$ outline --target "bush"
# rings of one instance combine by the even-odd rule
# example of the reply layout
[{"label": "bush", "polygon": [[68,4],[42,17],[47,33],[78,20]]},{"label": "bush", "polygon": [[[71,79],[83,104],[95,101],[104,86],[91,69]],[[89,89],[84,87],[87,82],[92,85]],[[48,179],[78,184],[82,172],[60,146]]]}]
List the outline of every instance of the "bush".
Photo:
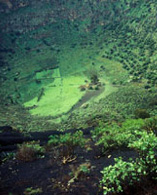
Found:
[{"label": "bush", "polygon": [[127,146],[127,141],[130,136],[131,135],[129,135],[125,133],[122,134],[122,129],[116,124],[112,124],[112,126],[107,127],[109,128],[103,128],[103,134],[102,132],[101,137],[99,133],[99,137],[100,136],[98,140],[97,139],[96,145],[101,145],[102,147],[103,152],[108,149],[110,149],[119,147],[123,146]]},{"label": "bush", "polygon": [[155,177],[157,170],[157,160],[155,156],[155,151],[157,148],[157,138],[153,133],[141,132],[141,138],[134,142],[129,144],[129,147],[135,149],[138,153],[140,158],[140,162],[142,166],[145,166],[145,170],[147,174],[151,175],[151,177]]},{"label": "bush", "polygon": [[70,174],[72,177],[72,179],[70,181],[70,183],[75,181],[73,180],[78,180],[78,179],[87,175],[90,173],[91,165],[89,162],[85,162],[87,163],[84,163],[76,167],[75,167],[72,165],[70,166],[71,170]]},{"label": "bush", "polygon": [[145,119],[145,121],[143,127],[147,132],[154,132],[156,135],[157,131],[157,117],[156,116],[151,118]]},{"label": "bush", "polygon": [[18,145],[18,152],[17,150],[16,158],[23,161],[32,161],[36,159],[40,156],[44,154],[44,148],[41,146],[40,146],[39,142],[33,141],[29,142],[27,142],[20,145]]},{"label": "bush", "polygon": [[25,189],[24,194],[25,195],[34,195],[42,193],[42,189],[40,188],[35,188],[29,187]]},{"label": "bush", "polygon": [[152,150],[156,150],[155,149],[157,146],[157,137],[152,133],[148,133],[145,131],[138,133],[138,137],[140,134],[141,138],[137,140],[132,143],[131,142],[128,146],[133,148],[137,150],[141,157],[144,156],[146,156],[148,151]]},{"label": "bush", "polygon": [[69,133],[63,134],[65,135],[53,135],[49,136],[49,138],[48,145],[51,146],[55,146],[62,147],[62,149],[65,149],[68,153],[69,154],[74,152],[74,148],[77,146],[84,147],[84,146],[86,142],[85,138],[83,137],[83,133],[82,131],[78,131],[73,134]]},{"label": "bush", "polygon": [[139,158],[137,158],[135,162],[132,159],[128,162],[123,161],[121,157],[115,159],[115,165],[106,167],[101,172],[103,175],[102,181],[101,179],[100,183],[102,188],[103,186],[103,192],[104,194],[115,193],[123,192],[125,187],[141,181],[142,181],[143,178],[146,177],[150,179],[157,180],[156,174],[157,170],[157,160],[155,156],[155,150],[157,146],[157,137],[152,133],[148,134],[148,133],[144,131],[140,133],[138,132],[138,136],[140,134],[141,138],[129,144],[129,148],[134,148],[139,154]]},{"label": "bush", "polygon": [[60,145],[64,144],[73,146],[77,146],[78,145],[83,146],[85,143],[85,139],[83,137],[83,132],[81,131],[76,131],[78,132],[73,133],[75,134],[67,133],[63,135],[53,135],[49,136],[49,139],[48,144],[53,145]]},{"label": "bush", "polygon": [[97,84],[99,80],[99,73],[97,69],[93,67],[92,67],[87,71],[87,75],[90,79],[92,84]]},{"label": "bush", "polygon": [[142,118],[143,119],[151,117],[150,116],[150,114],[144,109],[136,109],[135,112],[135,118]]},{"label": "bush", "polygon": [[127,120],[120,125],[113,123],[109,125],[106,124],[103,128],[102,126],[98,128],[97,128],[93,131],[92,132],[92,138],[96,141],[96,145],[100,145],[102,148],[103,153],[106,150],[114,148],[123,147],[127,147],[128,145],[128,143],[130,143],[136,140],[138,136],[138,132],[141,132],[142,130],[141,128],[144,123],[142,119],[134,120],[136,119],[131,119]]},{"label": "bush", "polygon": [[[139,177],[140,175],[137,170],[138,170],[138,165],[136,165],[136,163],[131,162],[127,162],[123,161],[121,157],[119,158],[115,158],[115,165],[112,166],[112,165],[109,166],[104,168],[101,172],[103,175],[103,177],[101,181],[100,182],[102,188],[103,186],[103,194],[105,195],[109,193],[116,193],[123,192],[123,190],[124,186],[129,185],[127,184],[132,185],[134,181],[139,181]],[[140,173],[142,171],[141,169]]]}]

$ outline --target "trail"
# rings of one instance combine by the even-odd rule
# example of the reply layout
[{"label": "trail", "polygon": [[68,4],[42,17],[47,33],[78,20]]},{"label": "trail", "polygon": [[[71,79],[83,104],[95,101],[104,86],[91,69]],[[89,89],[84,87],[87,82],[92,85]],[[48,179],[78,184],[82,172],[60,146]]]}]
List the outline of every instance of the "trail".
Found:
[{"label": "trail", "polygon": [[69,110],[67,114],[71,113],[71,112],[80,107],[85,103],[89,101],[91,98],[99,96],[103,91],[104,93],[105,87],[102,87],[102,88],[98,90],[88,91],[87,91],[83,97],[82,97],[80,101],[79,101]]}]

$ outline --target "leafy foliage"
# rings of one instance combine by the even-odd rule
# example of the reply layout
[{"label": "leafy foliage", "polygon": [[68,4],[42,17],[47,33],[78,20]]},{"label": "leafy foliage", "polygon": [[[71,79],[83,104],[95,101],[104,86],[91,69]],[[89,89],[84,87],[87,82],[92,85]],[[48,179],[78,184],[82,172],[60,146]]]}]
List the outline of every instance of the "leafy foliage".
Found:
[{"label": "leafy foliage", "polygon": [[[141,88],[137,86],[124,86],[126,87],[122,87],[116,92],[111,94],[107,97],[106,97],[104,102],[103,98],[101,101],[100,99],[99,105],[97,105],[97,109],[101,110],[100,111],[99,113],[101,113],[101,111],[106,110],[111,113],[110,115],[115,112],[116,114],[117,112],[117,116],[121,115],[124,119],[133,118],[135,115],[135,110],[141,108],[146,110],[151,115],[150,110],[149,112],[150,106],[150,102],[155,100],[156,98],[156,92],[155,90],[151,93],[146,90]],[[152,107],[152,110],[156,108],[154,107]],[[99,107],[100,104],[101,107]]]},{"label": "leafy foliage", "polygon": [[145,120],[143,128],[148,132],[154,132],[156,135],[157,131],[157,117],[156,116],[151,118],[145,119]]},{"label": "leafy foliage", "polygon": [[18,145],[18,150],[16,155],[17,159],[24,161],[32,161],[36,159],[38,157],[44,154],[45,151],[43,147],[41,146],[40,146],[39,142],[33,141],[29,142],[28,142],[21,144],[23,145]]},{"label": "leafy foliage", "polygon": [[[134,141],[134,142],[129,144],[129,147],[132,148],[133,148],[139,153],[140,161],[141,166],[144,166],[147,173],[147,174],[151,174],[152,177],[156,177],[155,176],[157,172],[157,160],[155,156],[155,151],[157,148],[157,138],[152,132],[150,133],[145,132],[141,132],[141,138],[138,140]],[[156,178],[157,180],[157,177]]]},{"label": "leafy foliage", "polygon": [[139,175],[137,173],[137,165],[132,162],[126,162],[121,159],[123,158],[115,158],[115,165],[113,166],[111,165],[105,168],[100,172],[103,174],[103,178],[102,178],[101,182],[100,182],[103,187],[103,193],[104,195],[110,193],[108,192],[116,193],[123,192],[123,187],[128,181],[130,185],[131,184],[136,180],[140,180],[138,178]]},{"label": "leafy foliage", "polygon": [[15,158],[15,153],[13,152],[2,152],[0,156],[0,162],[6,162],[7,161]]},{"label": "leafy foliage", "polygon": [[102,146],[102,150],[104,151],[108,149],[120,147],[127,147],[129,142],[132,142],[136,140],[139,135],[138,136],[138,132],[142,131],[141,129],[142,125],[143,127],[144,121],[140,119],[137,120],[133,119],[128,119],[120,125],[116,124],[118,123],[113,123],[110,125],[106,125],[103,127],[101,127],[101,126],[92,131],[92,136],[96,141],[96,145],[100,145]]},{"label": "leafy foliage", "polygon": [[34,195],[42,193],[42,189],[40,188],[35,188],[37,189],[30,187],[29,187],[25,189],[24,194],[25,195]]},{"label": "leafy foliage", "polygon": [[71,170],[70,175],[73,177],[69,180],[68,185],[69,185],[74,182],[74,181],[79,179],[89,174],[90,173],[91,165],[88,161],[87,163],[84,163],[80,165],[77,167],[72,166],[72,165],[70,166]]},{"label": "leafy foliage", "polygon": [[157,137],[152,133],[150,133],[150,134],[145,131],[137,132],[136,130],[137,136],[141,135],[140,139],[136,140],[128,145],[130,148],[134,148],[138,153],[139,154],[139,158],[137,158],[135,162],[132,159],[128,162],[123,161],[122,158],[116,158],[115,160],[115,164],[112,166],[105,167],[101,173],[103,174],[103,177],[101,181],[101,186],[103,186],[103,193],[106,194],[111,193],[109,192],[116,193],[123,192],[125,187],[129,185],[133,185],[136,182],[140,182],[143,178],[144,177],[148,177],[152,179],[157,179],[156,175],[157,171],[157,160],[155,156],[155,150],[157,147]]},{"label": "leafy foliage", "polygon": [[85,139],[83,137],[83,132],[81,131],[76,131],[78,132],[73,133],[75,134],[67,133],[63,135],[53,135],[49,136],[49,139],[48,144],[51,145],[68,145],[74,147],[78,145],[80,146],[84,146],[85,142]]},{"label": "leafy foliage", "polygon": [[157,137],[151,132],[152,133],[148,133],[144,131],[139,133],[138,131],[138,135],[142,136],[141,137],[141,138],[137,140],[132,143],[129,144],[129,147],[131,147],[135,149],[139,152],[140,156],[145,156],[148,151],[156,148],[157,146]]},{"label": "leafy foliage", "polygon": [[144,109],[136,109],[135,112],[135,117],[138,118],[142,118],[143,119],[151,117],[150,116],[150,114]]},{"label": "leafy foliage", "polygon": [[49,136],[49,138],[48,145],[51,146],[56,146],[62,148],[62,153],[63,151],[64,155],[68,155],[67,156],[74,152],[74,148],[77,146],[84,147],[84,146],[86,142],[85,138],[83,137],[83,133],[82,131],[78,131],[73,134],[69,133],[67,133],[63,135],[53,135]]}]

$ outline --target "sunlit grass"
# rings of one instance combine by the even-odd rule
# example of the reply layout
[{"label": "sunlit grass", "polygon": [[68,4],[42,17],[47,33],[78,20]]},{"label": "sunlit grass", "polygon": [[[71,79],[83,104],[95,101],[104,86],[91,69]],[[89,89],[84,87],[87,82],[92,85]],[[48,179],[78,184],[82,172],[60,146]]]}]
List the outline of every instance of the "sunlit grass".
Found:
[{"label": "sunlit grass", "polygon": [[82,92],[80,92],[79,86],[84,83],[85,77],[73,76],[69,76],[71,77],[66,77],[62,79],[59,78],[55,80],[52,84],[50,84],[46,87],[43,95],[40,100],[41,101],[38,101],[38,97],[36,97],[30,101],[25,103],[24,106],[29,107],[34,105],[38,106],[30,111],[32,115],[49,116],[47,115],[55,116],[68,112],[74,104],[75,104],[80,100],[84,93]]}]

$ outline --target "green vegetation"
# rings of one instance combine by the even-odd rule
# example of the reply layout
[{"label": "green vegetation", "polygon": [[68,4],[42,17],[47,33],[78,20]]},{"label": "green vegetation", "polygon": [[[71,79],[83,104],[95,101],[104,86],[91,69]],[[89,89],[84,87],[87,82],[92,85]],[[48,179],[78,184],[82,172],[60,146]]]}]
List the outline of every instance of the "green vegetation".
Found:
[{"label": "green vegetation", "polygon": [[[49,173],[48,187],[39,180],[43,188],[37,186],[27,185],[27,177],[25,186],[16,182],[18,188],[24,187],[23,194],[30,195],[50,192],[54,194],[74,193],[76,188],[88,195],[87,188],[97,187],[100,181],[100,190],[105,194],[129,193],[129,189],[138,187],[156,181],[157,161],[156,157],[157,139],[157,36],[156,22],[157,4],[155,0],[75,0],[36,0],[32,1],[16,0],[12,3],[8,0],[0,0],[0,43],[0,126],[7,130],[0,130],[0,134],[4,134],[1,140],[5,143],[0,146],[6,150],[10,147],[5,146],[6,137],[15,130],[20,130],[17,134],[23,133],[27,138],[27,132],[38,131],[59,130],[57,134],[49,136],[48,143],[37,141],[25,142],[19,145],[16,154],[9,152],[1,155],[4,165],[16,159],[27,162],[46,157],[41,163],[46,162],[45,166],[53,170],[44,171]],[[114,165],[107,165],[113,162],[113,156],[118,151],[134,152],[134,158],[124,161],[122,157],[115,158]],[[62,191],[52,191],[57,186]],[[103,166],[102,177],[100,179],[100,170]],[[81,188],[84,184],[86,188]],[[66,132],[69,129],[71,133]]]},{"label": "green vegetation", "polygon": [[51,145],[67,145],[72,148],[76,146],[80,146],[82,147],[84,146],[86,141],[85,140],[83,137],[83,132],[81,131],[76,131],[78,132],[73,133],[75,134],[67,133],[64,135],[53,135],[49,136],[49,139],[48,144]]},{"label": "green vegetation", "polygon": [[153,133],[157,134],[157,117],[156,116],[151,118],[145,119],[145,122],[143,128],[148,132],[155,132]]},{"label": "green vegetation", "polygon": [[[157,160],[155,156],[155,151],[157,147],[157,137],[152,133],[148,134],[147,132],[143,131],[140,133],[135,132],[142,137],[141,138],[131,143],[129,143],[128,147],[135,149],[138,153],[140,158],[136,158],[134,162],[131,158],[129,162],[124,161],[120,158],[115,159],[115,163],[112,167],[112,165],[105,167],[101,173],[103,174],[103,177],[100,183],[103,188],[103,193],[106,194],[110,194],[110,192],[115,193],[123,192],[126,187],[126,186],[130,186],[143,181],[146,177],[153,179],[157,179],[156,175],[157,167]],[[130,139],[126,141],[130,142]]]},{"label": "green vegetation", "polygon": [[[63,135],[52,135],[49,137],[48,146],[51,147],[55,147],[56,145],[56,149],[59,148],[60,152],[63,157],[67,157],[68,158],[72,155],[74,155],[74,151],[77,146],[84,147],[87,141],[83,136],[83,132],[82,131],[78,131],[72,134],[71,133],[67,133]],[[66,163],[66,159],[65,160],[64,158],[63,163]]]},{"label": "green vegetation", "polygon": [[[154,107],[156,106],[155,100],[156,86],[156,61],[157,57],[156,48],[157,39],[154,19],[157,7],[154,0],[149,1],[108,1],[74,1],[67,1],[69,2],[61,1],[59,5],[56,0],[53,5],[51,2],[44,2],[40,7],[40,0],[33,4],[28,1],[28,5],[23,7],[9,14],[5,13],[1,13],[3,20],[0,24],[4,31],[1,34],[3,46],[1,60],[6,68],[1,68],[1,76],[3,85],[0,89],[2,95],[1,102],[5,110],[4,102],[7,104],[15,105],[22,117],[17,119],[19,123],[23,126],[23,118],[26,118],[20,108],[24,106],[25,110],[29,112],[27,115],[33,115],[33,121],[27,120],[26,129],[39,129],[41,126],[46,128],[48,123],[53,126],[56,123],[67,119],[77,115],[76,121],[85,125],[87,120],[90,120],[90,113],[94,119],[99,113],[102,117],[112,113],[107,118],[129,118],[134,116],[136,109],[145,109],[147,113],[151,116],[156,114]],[[87,76],[93,84],[99,80],[102,84],[106,84],[103,92],[87,101],[89,104],[88,109],[83,110],[78,108],[75,113],[74,106],[84,97],[84,92],[79,90],[79,86],[86,85]],[[45,117],[50,118],[44,123],[41,119]],[[5,116],[1,123],[8,120]],[[68,129],[71,123],[67,120]],[[20,19],[16,23],[16,18]],[[37,121],[42,121],[39,125]],[[102,89],[97,86],[96,89]],[[67,14],[62,11],[66,10]]]},{"label": "green vegetation", "polygon": [[34,195],[42,193],[42,189],[41,188],[37,188],[29,187],[25,189],[24,194],[25,195]]},{"label": "green vegetation", "polygon": [[[130,158],[128,161],[124,161],[121,157],[115,159],[115,164],[104,168],[101,172],[103,175],[100,181],[100,186],[103,190],[103,194],[114,194],[118,193],[123,192],[131,187],[136,189],[136,185],[141,185],[149,179],[156,180],[157,163],[155,154],[157,146],[157,136],[153,133],[156,126],[156,117],[145,119],[128,119],[122,123],[112,122],[111,124],[107,123],[106,124],[101,122],[97,128],[92,131],[92,138],[95,142],[95,146],[100,145],[104,154],[107,152],[121,148],[128,148],[133,149],[138,152],[138,156],[135,160]],[[75,134],[67,133],[63,135],[50,136],[49,145],[54,146],[68,146],[69,148],[73,148],[76,146],[85,146],[86,141],[83,137],[83,132],[78,130]],[[71,167],[72,172],[69,174],[73,177],[68,181],[68,186],[72,185],[76,180],[78,180],[85,175],[90,173],[91,164],[85,163],[76,168],[72,164]],[[73,159],[69,159],[68,163],[74,160]]]},{"label": "green vegetation", "polygon": [[95,141],[96,139],[96,145],[100,145],[102,148],[103,153],[109,149],[110,149],[122,147],[127,147],[130,142],[132,143],[134,141],[139,137],[139,133],[143,130],[140,128],[144,125],[144,121],[140,119],[138,120],[132,119],[128,119],[123,123],[119,125],[116,123],[111,124],[101,125],[94,130],[92,132],[92,136]]},{"label": "green vegetation", "polygon": [[78,167],[77,168],[72,166],[71,167],[70,177],[71,176],[73,177],[69,180],[68,185],[69,185],[77,180],[80,180],[78,179],[82,178],[90,173],[91,165],[90,163],[84,163],[82,164]]},{"label": "green vegetation", "polygon": [[156,175],[157,169],[157,160],[155,154],[157,147],[157,137],[152,133],[143,132],[142,134],[141,132],[141,138],[138,140],[134,142],[129,144],[128,147],[135,149],[139,154],[139,156],[140,162],[143,167],[145,167],[145,170],[147,174],[151,175],[152,178],[156,178],[157,179]]},{"label": "green vegetation", "polygon": [[[138,119],[129,119],[122,123],[118,124],[114,122],[111,124],[106,124],[100,123],[98,128],[97,126],[92,132],[92,138],[96,141],[96,145],[100,145],[102,148],[103,153],[109,149],[113,149],[121,147],[128,147],[128,144],[130,144],[139,139],[139,137],[143,137],[146,133],[149,138],[150,135],[152,134],[147,134],[148,133],[155,133],[156,124],[156,118],[154,117],[155,118],[145,119],[146,120]],[[153,139],[152,141],[152,145],[154,143]]]},{"label": "green vegetation", "polygon": [[101,172],[103,175],[103,177],[101,181],[101,185],[103,186],[103,195],[111,193],[109,192],[116,193],[123,192],[123,186],[127,184],[131,185],[135,181],[139,181],[139,175],[141,178],[141,171],[139,168],[139,173],[137,172],[138,166],[137,167],[136,163],[130,162],[126,162],[119,158],[120,159],[115,159],[115,165],[113,166],[111,165],[107,167],[102,171]]},{"label": "green vegetation", "polygon": [[79,86],[84,83],[84,81],[86,77],[76,76],[68,76],[70,77],[61,78],[57,78],[53,83],[46,86],[44,90],[44,94],[40,100],[39,102],[39,96],[29,101],[24,104],[26,107],[30,107],[34,106],[37,108],[32,109],[31,112],[32,115],[46,116],[50,115],[55,117],[59,115],[67,113],[72,107],[73,106],[80,100],[84,93],[80,93]]},{"label": "green vegetation", "polygon": [[136,109],[135,112],[135,116],[136,118],[140,118],[145,119],[146,118],[150,118],[150,114],[144,109]]},{"label": "green vegetation", "polygon": [[39,142],[35,141],[30,141],[32,142],[27,142],[20,145],[18,145],[18,150],[16,156],[17,159],[23,161],[32,161],[38,158],[39,156],[40,158],[44,155],[45,149],[41,146],[40,146]]},{"label": "green vegetation", "polygon": [[[93,2],[87,1],[70,1],[66,2],[62,1],[60,7],[56,1],[53,6],[50,2],[45,2],[40,8],[40,1],[33,5],[24,6],[22,9],[18,9],[10,14],[0,14],[4,17],[1,25],[4,31],[1,35],[3,38],[3,46],[5,50],[9,50],[10,52],[3,52],[2,57],[7,65],[6,69],[2,70],[3,88],[1,88],[2,98],[9,103],[17,104],[21,104],[28,108],[32,115],[44,117],[49,116],[57,117],[66,113],[80,100],[83,95],[78,89],[78,85],[83,85],[87,75],[90,70],[95,69],[100,76],[99,80],[105,80],[115,85],[123,85],[130,84],[134,86],[134,82],[143,84],[139,86],[150,92],[156,84],[156,34],[154,18],[155,18],[156,5],[153,0],[149,2],[145,0],[141,2],[137,1],[106,1]],[[44,88],[44,94],[40,99],[39,97],[43,88]],[[104,92],[100,99],[106,98],[106,92]],[[16,20],[17,16],[19,18],[18,27]],[[67,10],[67,15],[65,15],[63,10]],[[77,82],[73,77],[78,77]],[[31,13],[35,16],[30,18]],[[45,25],[44,19],[47,21]],[[6,25],[4,21],[8,21]],[[26,24],[24,26],[22,20]]]},{"label": "green vegetation", "polygon": [[2,152],[1,161],[3,163],[7,161],[15,158],[15,153],[13,152],[4,152],[3,154]]}]

